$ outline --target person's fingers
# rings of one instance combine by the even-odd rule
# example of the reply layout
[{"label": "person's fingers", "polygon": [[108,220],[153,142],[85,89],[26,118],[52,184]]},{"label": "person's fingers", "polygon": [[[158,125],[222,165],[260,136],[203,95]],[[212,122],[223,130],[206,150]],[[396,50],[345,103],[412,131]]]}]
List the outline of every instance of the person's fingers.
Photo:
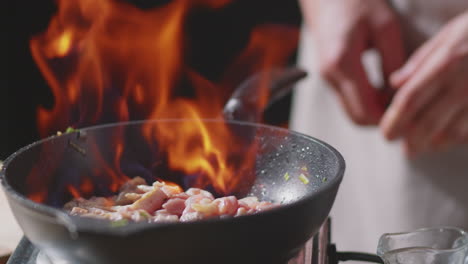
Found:
[{"label": "person's fingers", "polygon": [[468,88],[464,75],[463,77],[464,67],[452,67],[445,79],[443,88],[445,91],[441,96],[434,98],[430,103],[417,117],[412,123],[409,131],[405,136],[408,152],[411,154],[441,150],[451,145],[462,143],[467,135],[464,126],[468,108]]},{"label": "person's fingers", "polygon": [[403,66],[403,67],[396,71],[391,74],[389,78],[391,86],[395,88],[401,87],[421,66],[430,56],[443,40],[443,38],[438,35],[429,40],[413,53],[407,61]]},{"label": "person's fingers", "polygon": [[451,123],[439,131],[436,132],[433,140],[437,148],[444,147],[455,144],[460,143],[467,143],[468,137],[468,87],[466,83],[462,80],[458,82],[458,88],[454,97],[458,98],[460,105],[459,109],[460,109]]},{"label": "person's fingers", "polygon": [[[411,149],[411,153],[419,153],[437,149],[437,140],[450,126],[457,117],[458,113],[465,107],[466,99],[459,97],[459,93],[453,92],[448,92],[434,99],[426,109],[424,109],[411,125],[409,131],[405,136]],[[449,90],[453,91],[454,89]]]},{"label": "person's fingers", "polygon": [[458,57],[466,56],[468,50],[466,45],[468,38],[468,12],[464,12],[447,23],[440,32],[428,41],[414,53],[402,69],[394,73],[391,77],[391,83],[397,87],[401,86],[424,64],[427,58],[433,56],[433,53],[437,53],[442,48],[451,51],[451,56],[448,56],[447,59],[455,59]]},{"label": "person's fingers", "polygon": [[[367,47],[366,41],[367,37],[363,31],[356,31],[353,35],[348,35],[345,39],[335,42],[326,48],[322,45],[324,52],[321,57],[320,70],[322,75],[332,86],[336,91],[345,110],[352,120],[356,123],[362,125],[366,125],[377,124],[383,112],[383,110],[378,103],[376,89],[373,88],[367,78],[366,73],[361,62],[361,56]],[[341,45],[335,43],[342,43]]]},{"label": "person's fingers", "polygon": [[455,145],[464,144],[468,144],[468,107],[458,113],[452,121],[445,130],[438,134],[434,146],[434,150],[439,151],[443,150]]},{"label": "person's fingers", "polygon": [[468,71],[468,52],[467,45],[468,13],[449,22],[440,33],[414,55],[399,73],[395,74],[393,82],[399,90],[394,102],[382,120],[381,127],[386,137],[393,139],[403,134],[405,135],[404,142],[407,153],[411,155],[427,148],[440,151],[453,145],[459,145],[468,142],[468,89],[466,75]]},{"label": "person's fingers", "polygon": [[401,36],[394,13],[389,7],[385,0],[374,0],[363,6],[360,0],[339,1],[302,1],[301,4],[306,11],[305,17],[315,37],[319,59],[319,69],[322,75],[335,89],[346,112],[355,123],[363,125],[377,125],[384,111],[384,106],[389,100],[385,101],[386,96],[381,95],[378,90],[371,85],[366,72],[362,64],[362,58],[363,52],[372,46],[380,50],[385,63],[382,67],[387,75],[402,65],[402,47],[387,42],[401,40]]},{"label": "person's fingers", "polygon": [[466,78],[463,77],[463,67],[458,67],[459,69],[458,74],[454,75],[459,77],[453,78],[453,88],[450,92],[453,104],[452,103],[451,107],[447,106],[446,110],[445,115],[450,115],[456,112],[452,122],[443,126],[442,125],[437,128],[431,136],[432,137],[432,141],[436,147],[442,139],[449,137],[453,139],[461,137],[460,135],[457,136],[457,133],[464,134],[464,128],[465,122],[468,118],[468,84]]},{"label": "person's fingers", "polygon": [[363,125],[368,125],[377,124],[383,112],[383,110],[378,103],[376,90],[370,85],[362,65],[361,65],[359,60],[355,66],[347,66],[343,64],[334,64],[333,68],[328,68],[322,73],[335,89],[344,108],[348,115],[356,124]]},{"label": "person's fingers", "polygon": [[405,54],[401,29],[399,22],[394,14],[388,11],[385,18],[380,18],[379,21],[373,21],[372,26],[372,43],[379,53],[382,60],[382,70],[385,80],[386,80],[390,77],[392,73],[399,69],[404,63],[406,55]]},{"label": "person's fingers", "polygon": [[374,125],[378,123],[383,113],[383,109],[378,102],[377,93],[376,89],[373,88],[368,81],[364,71],[361,65],[358,65],[354,74],[345,73],[338,81],[338,88],[341,100],[348,114],[355,123],[361,125]]},{"label": "person's fingers", "polygon": [[400,137],[410,124],[410,123],[416,116],[433,98],[441,93],[443,89],[444,79],[449,75],[447,57],[447,52],[442,46],[438,51],[429,58],[426,61],[403,86],[396,95],[383,117],[380,125],[383,132],[386,137],[391,140]]},{"label": "person's fingers", "polygon": [[373,21],[372,26],[372,44],[377,50],[381,58],[381,67],[383,80],[384,82],[382,88],[381,86],[378,92],[379,96],[379,104],[385,108],[389,105],[394,95],[395,91],[391,86],[389,80],[391,74],[400,68],[404,63],[406,56],[403,43],[402,34],[399,22],[394,14],[388,11],[386,17],[382,17],[377,21]]}]

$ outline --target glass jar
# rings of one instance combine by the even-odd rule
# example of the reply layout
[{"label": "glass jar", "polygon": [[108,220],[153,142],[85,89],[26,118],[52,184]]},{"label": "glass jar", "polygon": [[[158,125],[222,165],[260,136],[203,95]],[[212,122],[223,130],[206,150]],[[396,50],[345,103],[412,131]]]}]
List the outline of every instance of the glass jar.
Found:
[{"label": "glass jar", "polygon": [[468,264],[468,234],[464,231],[460,229],[451,227],[444,227],[442,228],[430,228],[417,230],[412,232],[385,234],[380,238],[377,253],[380,257],[384,260],[385,264]]}]

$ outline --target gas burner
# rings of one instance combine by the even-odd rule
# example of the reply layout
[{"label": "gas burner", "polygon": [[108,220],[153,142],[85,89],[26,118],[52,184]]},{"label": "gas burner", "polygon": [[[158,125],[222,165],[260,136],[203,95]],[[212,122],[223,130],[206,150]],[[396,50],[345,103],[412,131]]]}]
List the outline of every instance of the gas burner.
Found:
[{"label": "gas burner", "polygon": [[[330,219],[328,219],[321,228],[318,234],[308,241],[303,248],[294,259],[290,260],[287,264],[336,264],[342,261],[352,260],[365,261],[375,263],[383,263],[381,259],[378,256],[370,254],[353,252],[337,252],[335,245],[330,243],[331,232],[330,227]],[[27,238],[23,238],[10,258],[7,264],[72,264],[62,260],[52,260],[32,244]]]}]

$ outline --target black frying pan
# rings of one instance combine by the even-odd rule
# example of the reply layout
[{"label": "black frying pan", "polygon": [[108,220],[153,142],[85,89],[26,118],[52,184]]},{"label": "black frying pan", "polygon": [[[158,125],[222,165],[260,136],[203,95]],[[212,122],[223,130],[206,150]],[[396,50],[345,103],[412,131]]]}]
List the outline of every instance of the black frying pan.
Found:
[{"label": "black frying pan", "polygon": [[[212,219],[204,221],[185,223],[133,223],[123,226],[116,226],[107,221],[69,215],[60,208],[72,198],[66,188],[70,184],[78,187],[84,177],[90,177],[94,187],[93,192],[87,195],[111,196],[109,172],[118,171],[131,177],[141,176],[152,182],[156,176],[178,183],[186,188],[190,187],[192,175],[185,175],[168,169],[164,155],[159,152],[157,143],[150,144],[142,140],[141,129],[143,125],[157,126],[163,124],[171,126],[181,122],[194,122],[190,120],[160,120],[112,124],[83,129],[78,132],[56,136],[34,143],[16,152],[5,161],[1,176],[2,184],[12,210],[26,237],[50,257],[72,263],[247,263],[283,264],[300,250],[308,239],[315,234],[328,215],[344,173],[345,164],[341,155],[329,145],[316,139],[284,129],[244,122],[230,121],[229,126],[233,132],[232,139],[227,138],[225,143],[245,144],[246,151],[255,145],[255,161],[251,167],[239,172],[248,180],[233,193],[239,197],[254,195],[263,200],[283,203],[282,207],[254,215],[225,219]],[[118,165],[113,159],[116,148],[112,139],[116,136],[124,138],[126,148]],[[38,203],[26,198],[38,193],[45,194],[43,203]],[[235,107],[225,108],[225,115],[231,113],[243,113],[242,109]],[[203,120],[207,127],[217,124],[221,120]],[[298,176],[303,172],[310,182],[306,185]],[[287,172],[290,177],[288,181],[284,176]],[[242,93],[237,93],[237,98],[242,98]]]},{"label": "black frying pan", "polygon": [[[149,160],[153,158],[149,147],[137,138],[142,122],[108,125],[85,129],[86,137],[80,140],[76,132],[46,139],[21,149],[6,160],[1,174],[2,184],[12,210],[26,237],[51,257],[69,260],[73,263],[283,263],[297,252],[310,237],[315,234],[328,215],[343,175],[345,164],[340,154],[330,146],[313,138],[283,129],[247,123],[231,122],[237,131],[248,130],[250,136],[254,130],[254,138],[259,144],[257,160],[249,173],[257,175],[255,182],[239,191],[240,196],[250,193],[264,200],[286,203],[279,208],[259,214],[236,218],[211,220],[189,223],[153,224],[132,224],[116,228],[106,221],[70,216],[59,208],[71,198],[63,188],[67,183],[78,182],[80,177],[92,175],[96,186],[101,182],[96,171],[105,170],[92,149],[95,142],[103,159],[107,159],[104,153],[110,153],[108,136],[118,130],[125,135],[127,146],[131,146],[127,153],[131,154],[124,172],[130,176],[142,175],[148,178],[155,169]],[[47,198],[44,205],[27,199],[28,189],[36,189],[28,185],[27,179],[35,165],[39,169],[36,176],[45,179],[34,184],[47,186]],[[304,184],[297,176],[305,165],[310,173],[309,184]],[[174,120],[148,121],[156,125],[161,122],[175,123],[192,121]],[[103,184],[96,194],[103,195],[109,192]],[[283,176],[287,171],[291,177],[287,182]],[[173,174],[171,180],[178,179]],[[210,123],[219,121],[205,120]],[[70,141],[77,146],[71,147]]]}]

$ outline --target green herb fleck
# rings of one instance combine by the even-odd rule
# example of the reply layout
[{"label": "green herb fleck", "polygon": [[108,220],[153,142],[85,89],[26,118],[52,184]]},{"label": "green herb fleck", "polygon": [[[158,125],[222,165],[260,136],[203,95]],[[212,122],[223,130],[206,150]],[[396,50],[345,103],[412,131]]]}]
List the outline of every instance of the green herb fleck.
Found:
[{"label": "green herb fleck", "polygon": [[78,132],[79,130],[72,127],[68,127],[65,131],[65,134],[69,133]]},{"label": "green herb fleck", "polygon": [[299,179],[305,184],[308,184],[309,183],[309,179],[303,174],[302,173],[299,175]]},{"label": "green herb fleck", "polygon": [[304,166],[300,169],[303,171],[308,171],[307,167],[305,166]]},{"label": "green herb fleck", "polygon": [[151,215],[145,211],[140,211],[139,213],[141,217],[144,217],[148,219],[152,216]]},{"label": "green herb fleck", "polygon": [[288,172],[287,171],[284,175],[284,180],[287,181],[290,179],[290,176]]},{"label": "green herb fleck", "polygon": [[323,177],[322,180],[322,182],[327,182],[328,178],[327,180],[327,177]]},{"label": "green herb fleck", "polygon": [[116,227],[121,227],[125,226],[129,223],[127,219],[122,219],[120,220],[116,220],[118,221],[111,222],[111,227],[118,228]]}]

